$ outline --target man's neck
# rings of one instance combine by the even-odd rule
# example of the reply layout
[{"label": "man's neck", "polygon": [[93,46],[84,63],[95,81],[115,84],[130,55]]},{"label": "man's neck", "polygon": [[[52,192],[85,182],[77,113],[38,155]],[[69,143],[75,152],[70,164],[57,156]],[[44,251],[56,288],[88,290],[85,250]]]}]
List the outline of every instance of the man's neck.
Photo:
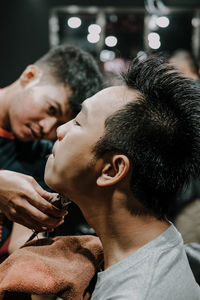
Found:
[{"label": "man's neck", "polygon": [[104,252],[104,267],[105,269],[112,265],[129,256],[135,252],[140,248],[164,232],[170,225],[167,221],[163,221],[159,220],[152,216],[142,215],[131,215],[127,209],[120,208],[122,209],[112,209],[108,214],[106,210],[102,211],[98,209],[96,214],[91,214],[87,219],[89,223],[94,229],[96,233],[102,241]]}]

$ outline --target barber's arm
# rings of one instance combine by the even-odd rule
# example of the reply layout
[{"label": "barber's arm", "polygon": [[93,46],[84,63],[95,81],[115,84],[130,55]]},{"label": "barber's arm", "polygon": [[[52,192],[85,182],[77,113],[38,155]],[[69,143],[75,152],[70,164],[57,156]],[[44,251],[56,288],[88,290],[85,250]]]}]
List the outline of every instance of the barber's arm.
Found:
[{"label": "barber's arm", "polygon": [[29,228],[33,229],[37,231],[43,231],[50,230],[58,226],[63,223],[63,219],[66,212],[62,211],[54,206],[49,202],[52,198],[53,194],[46,191],[37,183],[33,177],[19,173],[5,170],[0,170],[0,210],[6,215],[8,219],[21,224]]}]

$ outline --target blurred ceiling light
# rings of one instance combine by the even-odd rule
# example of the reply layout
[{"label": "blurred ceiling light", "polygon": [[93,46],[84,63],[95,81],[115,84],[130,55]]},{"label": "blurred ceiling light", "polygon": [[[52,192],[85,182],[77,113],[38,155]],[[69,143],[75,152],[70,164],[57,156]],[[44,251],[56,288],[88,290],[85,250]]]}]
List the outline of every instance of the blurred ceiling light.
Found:
[{"label": "blurred ceiling light", "polygon": [[151,40],[153,41],[149,41],[149,47],[153,49],[159,49],[161,45],[161,44],[160,40]]},{"label": "blurred ceiling light", "polygon": [[100,39],[100,38],[99,34],[93,33],[89,33],[87,36],[87,38],[88,42],[93,43],[97,43]]},{"label": "blurred ceiling light", "polygon": [[71,28],[76,28],[80,27],[81,23],[81,19],[78,17],[70,17],[68,20],[68,26]]},{"label": "blurred ceiling light", "polygon": [[110,61],[108,60],[113,60],[115,57],[115,53],[114,51],[106,50],[102,50],[100,53],[100,60],[103,62]]},{"label": "blurred ceiling light", "polygon": [[160,35],[158,33],[152,32],[148,34],[149,47],[153,49],[159,49],[161,45],[160,39]]},{"label": "blurred ceiling light", "polygon": [[105,43],[108,47],[112,47],[116,46],[118,40],[117,39],[115,36],[107,36],[105,39]]},{"label": "blurred ceiling light", "polygon": [[93,34],[91,33],[100,34],[101,30],[101,27],[99,25],[95,24],[91,24],[88,28],[89,33]]},{"label": "blurred ceiling light", "polygon": [[200,19],[198,18],[194,18],[196,17],[192,18],[192,21],[191,22],[193,27],[197,27],[200,26]]},{"label": "blurred ceiling light", "polygon": [[160,18],[159,16],[156,20],[156,24],[160,27],[164,28],[168,27],[170,22],[169,23],[169,18],[165,17],[166,16],[161,16]]},{"label": "blurred ceiling light", "polygon": [[154,40],[158,40],[159,42],[160,38],[160,35],[158,33],[152,32],[148,34],[148,41],[150,42]]}]

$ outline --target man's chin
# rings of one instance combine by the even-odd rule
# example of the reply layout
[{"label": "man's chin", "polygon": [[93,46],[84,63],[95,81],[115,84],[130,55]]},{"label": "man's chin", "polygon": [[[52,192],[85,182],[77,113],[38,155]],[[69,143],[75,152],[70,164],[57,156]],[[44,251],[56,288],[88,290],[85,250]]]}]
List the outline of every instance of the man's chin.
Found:
[{"label": "man's chin", "polygon": [[66,192],[66,188],[62,186],[61,182],[55,180],[55,176],[51,173],[53,172],[48,172],[47,168],[45,169],[44,180],[45,182],[48,187],[55,192],[56,192],[62,195],[67,196]]},{"label": "man's chin", "polygon": [[48,187],[54,190],[52,180],[52,176],[49,171],[48,164],[48,160],[45,168],[44,179],[44,180]]},{"label": "man's chin", "polygon": [[21,134],[20,134],[13,132],[13,134],[15,137],[17,139],[23,142],[31,142],[35,140],[37,139],[35,139],[30,136],[25,135]]},{"label": "man's chin", "polygon": [[46,175],[44,175],[44,180],[47,186],[52,190],[56,192],[60,192],[58,191],[57,191],[55,186],[51,179],[52,178],[50,178]]},{"label": "man's chin", "polygon": [[51,172],[50,158],[51,157],[49,157],[46,164],[44,175],[44,180],[47,186],[53,190],[57,192],[60,192],[56,190],[55,175],[54,177],[52,170]]}]

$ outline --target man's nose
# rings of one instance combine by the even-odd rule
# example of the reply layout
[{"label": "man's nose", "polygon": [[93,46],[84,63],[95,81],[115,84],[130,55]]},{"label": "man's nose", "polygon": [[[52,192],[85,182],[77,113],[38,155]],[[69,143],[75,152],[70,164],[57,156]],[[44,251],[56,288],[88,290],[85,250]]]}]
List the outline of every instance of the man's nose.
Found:
[{"label": "man's nose", "polygon": [[55,117],[50,117],[52,118],[47,118],[40,120],[39,124],[42,130],[43,135],[49,135],[52,130],[56,128],[57,120]]},{"label": "man's nose", "polygon": [[66,134],[70,125],[72,121],[70,121],[62,125],[57,128],[57,136],[58,140],[62,140]]}]

